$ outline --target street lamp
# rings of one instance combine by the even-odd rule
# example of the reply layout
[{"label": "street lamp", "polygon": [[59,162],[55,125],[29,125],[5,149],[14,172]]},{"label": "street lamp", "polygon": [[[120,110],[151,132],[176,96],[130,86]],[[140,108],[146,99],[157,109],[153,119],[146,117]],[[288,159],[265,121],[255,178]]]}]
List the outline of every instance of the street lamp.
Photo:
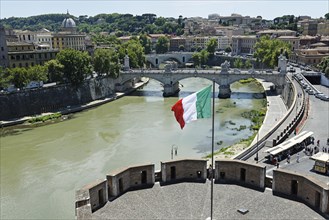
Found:
[{"label": "street lamp", "polygon": [[171,150],[171,159],[173,159],[174,155],[174,148],[175,150],[175,156],[177,156],[177,151],[178,147],[174,144],[173,143]]},{"label": "street lamp", "polygon": [[[259,147],[259,142],[258,144],[259,140],[259,131],[260,133],[259,121],[257,121],[257,129],[258,127],[257,135],[256,150],[257,150],[256,153],[256,157],[255,158],[257,164],[259,159],[258,155]],[[259,113],[258,115],[258,120],[259,118]]]}]

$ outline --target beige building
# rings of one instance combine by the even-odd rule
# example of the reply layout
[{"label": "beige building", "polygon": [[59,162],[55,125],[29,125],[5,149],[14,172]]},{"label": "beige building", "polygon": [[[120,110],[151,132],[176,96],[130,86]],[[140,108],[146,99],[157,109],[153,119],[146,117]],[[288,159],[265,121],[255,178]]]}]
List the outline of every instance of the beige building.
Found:
[{"label": "beige building", "polygon": [[63,20],[61,29],[63,30],[60,32],[54,33],[52,37],[52,47],[55,49],[63,50],[64,49],[69,48],[77,50],[84,51],[86,50],[85,40],[86,36],[85,34],[80,34],[76,32],[76,25],[73,19],[71,18],[67,18]]},{"label": "beige building", "polygon": [[224,50],[228,47],[230,46],[230,41],[229,37],[225,36],[218,36],[218,49],[220,50]]},{"label": "beige building", "polygon": [[184,46],[184,50],[186,50],[186,37],[182,37],[178,36],[176,37],[172,37],[170,40],[170,46],[169,51],[179,51],[179,48],[182,44]]},{"label": "beige building", "polygon": [[329,56],[329,47],[316,47],[318,48],[310,49],[301,49],[296,51],[296,61],[301,64],[306,65],[316,65],[320,63],[323,57]]},{"label": "beige building", "polygon": [[27,67],[37,65],[42,65],[46,62],[52,59],[55,59],[58,52],[58,50],[36,50],[33,43],[19,42],[7,42],[9,63],[9,67],[13,68],[18,67]]},{"label": "beige building", "polygon": [[233,36],[232,39],[232,55],[247,54],[253,54],[254,52],[254,47],[256,43],[258,38],[257,39],[256,35],[252,35],[248,36]]},{"label": "beige building", "polygon": [[293,51],[299,49],[299,37],[291,36],[281,36],[277,38],[277,39],[287,42],[291,45],[291,50]]},{"label": "beige building", "polygon": [[264,30],[257,32],[257,36],[262,37],[260,36],[265,36],[267,35],[272,37],[275,38],[282,36],[296,36],[296,31],[288,30],[277,30],[267,29],[269,30]]},{"label": "beige building", "polygon": [[302,29],[303,30],[302,33],[304,35],[309,35],[313,36],[317,35],[318,26],[318,22],[317,20],[309,19],[305,19],[301,21],[300,20],[297,24],[297,27]]},{"label": "beige building", "polygon": [[329,21],[327,20],[324,21],[319,23],[318,22],[317,29],[317,34],[320,35],[329,36]]}]

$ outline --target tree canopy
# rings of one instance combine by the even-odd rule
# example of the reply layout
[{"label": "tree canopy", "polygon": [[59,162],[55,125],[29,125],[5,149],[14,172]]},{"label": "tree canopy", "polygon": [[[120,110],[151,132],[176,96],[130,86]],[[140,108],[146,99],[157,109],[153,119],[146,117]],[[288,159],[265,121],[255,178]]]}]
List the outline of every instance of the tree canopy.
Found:
[{"label": "tree canopy", "polygon": [[326,75],[327,78],[329,78],[329,56],[322,58],[321,62],[318,65],[318,66],[322,72]]},{"label": "tree canopy", "polygon": [[64,76],[66,80],[74,85],[78,85],[82,83],[87,76],[92,74],[91,58],[88,54],[87,52],[83,52],[71,49],[64,49],[58,53],[56,58],[59,62],[59,63],[63,65],[63,70]]},{"label": "tree canopy", "polygon": [[[137,35],[144,33],[152,34],[161,33],[181,35],[184,33],[184,20],[182,16],[176,19],[172,18],[157,17],[155,14],[144,14],[140,15],[122,14],[115,13],[109,14],[102,13],[95,16],[80,15],[79,17],[69,15],[75,22],[77,26],[77,30],[80,32],[91,33],[101,33],[99,32],[115,33],[119,36],[128,35],[128,34]],[[46,14],[42,15],[32,16],[24,18],[13,17],[0,19],[0,22],[7,28],[27,30],[37,31],[43,28],[47,28],[51,31],[58,31],[61,27],[61,22],[69,16],[66,14]]]},{"label": "tree canopy", "polygon": [[117,78],[119,75],[120,66],[118,53],[113,49],[97,49],[95,52],[93,59],[94,67],[94,69],[97,73],[102,74],[110,75],[113,78]]},{"label": "tree canopy", "polygon": [[255,50],[254,57],[256,58],[266,65],[273,68],[273,67],[277,66],[278,60],[279,55],[284,51],[284,55],[289,55],[291,52],[291,46],[289,43],[282,41],[278,39],[272,39],[271,40],[269,36],[264,36],[260,38],[260,39],[255,45]]},{"label": "tree canopy", "polygon": [[168,38],[164,36],[160,36],[158,39],[158,40],[156,44],[156,53],[161,54],[168,52],[169,48],[169,40]]}]

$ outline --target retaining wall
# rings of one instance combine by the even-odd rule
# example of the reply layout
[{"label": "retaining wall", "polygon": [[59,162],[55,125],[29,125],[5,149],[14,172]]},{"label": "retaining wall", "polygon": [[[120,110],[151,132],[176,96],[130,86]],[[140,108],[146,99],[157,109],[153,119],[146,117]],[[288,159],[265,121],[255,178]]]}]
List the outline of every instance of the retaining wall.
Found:
[{"label": "retaining wall", "polygon": [[[0,94],[0,120],[10,120],[26,116],[37,115],[46,112],[56,112],[66,108],[68,106],[77,106],[85,104],[95,100],[102,99],[114,95],[116,90],[116,83],[121,81],[118,79],[113,79],[109,77],[103,77],[101,78],[94,78],[84,82],[81,86],[75,87],[70,84],[62,84],[49,87],[45,87],[20,91],[7,94]],[[121,85],[120,85],[123,89],[127,89]]]}]

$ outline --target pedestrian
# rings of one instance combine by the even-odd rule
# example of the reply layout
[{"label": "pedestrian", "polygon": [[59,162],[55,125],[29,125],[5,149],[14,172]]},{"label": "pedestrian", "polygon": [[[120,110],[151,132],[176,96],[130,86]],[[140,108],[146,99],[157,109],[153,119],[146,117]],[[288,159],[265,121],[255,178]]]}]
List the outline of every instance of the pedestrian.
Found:
[{"label": "pedestrian", "polygon": [[288,154],[287,157],[287,163],[290,163],[290,154]]},{"label": "pedestrian", "polygon": [[277,165],[276,163],[277,166],[277,170],[279,167],[279,162],[277,162]]},{"label": "pedestrian", "polygon": [[320,142],[320,140],[317,140],[317,145],[319,148]]},{"label": "pedestrian", "polygon": [[327,140],[327,145],[329,145],[329,137]]},{"label": "pedestrian", "polygon": [[299,153],[297,153],[297,158],[296,162],[299,163]]}]

